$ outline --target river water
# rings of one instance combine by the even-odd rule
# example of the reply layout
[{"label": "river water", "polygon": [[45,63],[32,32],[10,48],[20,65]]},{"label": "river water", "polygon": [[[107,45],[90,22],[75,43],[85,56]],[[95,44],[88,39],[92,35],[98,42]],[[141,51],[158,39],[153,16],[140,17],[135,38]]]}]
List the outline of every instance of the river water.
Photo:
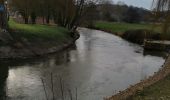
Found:
[{"label": "river water", "polygon": [[[157,53],[153,54],[146,54],[141,46],[128,42],[116,36],[100,31],[92,30],[84,28],[80,28],[79,31],[81,36],[74,46],[68,50],[62,52],[57,54],[49,55],[44,57],[32,59],[25,60],[5,61],[1,61],[0,72],[0,99],[3,100],[3,98],[9,100],[46,100],[45,92],[47,92],[48,100],[53,98],[53,94],[56,100],[61,100],[63,92],[65,100],[70,100],[69,94],[71,94],[74,100],[77,96],[78,100],[103,100],[104,97],[107,97],[127,88],[131,85],[133,85],[148,77],[152,75],[159,70],[164,62],[164,58]],[[51,77],[53,82],[53,93],[52,90]],[[46,91],[44,91],[44,86],[45,88]],[[60,89],[63,87],[65,89]]]}]

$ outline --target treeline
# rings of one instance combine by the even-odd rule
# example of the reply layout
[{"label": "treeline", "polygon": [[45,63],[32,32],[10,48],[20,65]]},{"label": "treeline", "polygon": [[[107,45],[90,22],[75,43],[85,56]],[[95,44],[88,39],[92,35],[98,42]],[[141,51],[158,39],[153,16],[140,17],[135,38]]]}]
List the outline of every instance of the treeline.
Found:
[{"label": "treeline", "polygon": [[153,17],[151,17],[152,15],[152,11],[142,8],[135,7],[131,6],[128,6],[123,3],[113,4],[114,3],[105,2],[107,3],[97,4],[98,5],[92,4],[87,7],[88,8],[90,9],[87,13],[85,17],[86,20],[90,20],[90,18],[92,22],[92,19],[95,20],[109,21],[114,22],[121,22],[134,23],[149,22],[153,22]]},{"label": "treeline", "polygon": [[30,19],[32,24],[36,24],[36,20],[39,16],[40,17],[43,19],[43,22],[48,24],[50,23],[50,19],[54,21],[54,22],[60,26],[67,28],[70,30],[75,30],[77,26],[79,23],[80,18],[81,18],[84,6],[87,1],[85,0],[11,0],[10,3],[10,8],[14,13],[14,11],[18,11],[20,13],[24,20],[25,24],[28,24]]},{"label": "treeline", "polygon": [[49,24],[52,19],[54,23],[59,25],[60,26],[68,28],[70,30],[75,30],[80,23],[81,22],[89,26],[93,25],[95,21],[101,20],[105,21],[120,22],[137,23],[144,22],[148,22],[152,21],[152,17],[149,17],[152,15],[151,11],[141,8],[134,7],[130,6],[128,6],[122,2],[118,2],[117,4],[114,4],[112,0],[33,0],[11,0],[10,5],[10,6],[13,11],[19,11],[19,12],[23,18],[26,25],[28,23],[30,18],[32,24],[35,24],[38,17],[42,18],[44,24],[45,23]]},{"label": "treeline", "polygon": [[155,22],[155,16],[153,12],[153,11],[142,8],[131,6],[129,6],[122,2],[119,2],[115,4],[112,0],[103,0],[96,4],[97,3],[92,2],[85,6],[86,13],[83,17],[83,19],[82,21],[84,26],[89,27],[93,27],[96,21],[102,21],[117,22],[134,23],[150,23]]}]

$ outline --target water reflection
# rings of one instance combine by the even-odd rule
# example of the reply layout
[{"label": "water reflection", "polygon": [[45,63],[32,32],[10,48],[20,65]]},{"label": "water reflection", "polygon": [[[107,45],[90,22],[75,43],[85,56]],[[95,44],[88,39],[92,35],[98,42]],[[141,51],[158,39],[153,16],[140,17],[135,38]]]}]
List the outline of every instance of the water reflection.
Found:
[{"label": "water reflection", "polygon": [[[49,75],[52,71],[53,74],[54,70],[53,72],[54,65],[55,66],[61,66],[60,68],[58,67],[58,70],[56,71],[55,72],[59,71],[61,71],[63,65],[61,64],[66,64],[70,62],[70,53],[69,55],[70,50],[75,50],[75,46],[72,47],[74,48],[70,48],[70,49],[60,53],[61,54],[49,55],[45,57],[44,57],[32,59],[19,60],[15,60],[1,61],[0,64],[1,64],[0,71],[0,100],[17,100],[22,99],[29,98],[29,100],[45,100],[42,84],[40,78],[43,78],[46,83],[47,89],[49,93],[49,99],[51,96],[52,98],[51,93],[49,86],[51,86],[51,83],[49,83],[50,79]],[[55,83],[56,88],[58,88],[58,72],[56,76],[55,73],[54,73]],[[59,89],[57,92],[56,90],[56,94],[58,94],[60,93]],[[40,69],[43,68],[43,70]],[[33,90],[36,89],[38,90]]]},{"label": "water reflection", "polygon": [[77,86],[78,92],[78,96],[79,100],[102,100],[104,97],[112,95],[112,94],[125,89],[131,85],[137,83],[141,80],[153,75],[154,72],[158,71],[161,66],[164,62],[163,56],[147,55],[143,50],[143,48],[135,44],[130,43],[116,36],[100,31],[98,31],[81,28],[79,31],[81,35],[80,39],[75,43],[77,44],[68,50],[59,53],[54,55],[54,54],[44,57],[32,59],[7,61],[1,63],[0,73],[2,78],[1,79],[1,89],[0,87],[1,98],[6,96],[10,100],[46,100],[42,83],[41,78],[43,78],[47,92],[49,98],[52,98],[51,85],[50,76],[53,72],[53,77],[55,98],[58,100],[61,100],[61,94],[59,77],[62,77],[65,88],[64,93],[66,100],[68,100],[69,95],[68,90],[70,88],[75,96],[75,89]]},{"label": "water reflection", "polygon": [[8,76],[8,72],[9,68],[6,64],[2,63],[1,62],[0,71],[0,100],[6,100],[7,93],[6,90],[6,81]]},{"label": "water reflection", "polygon": [[144,50],[143,55],[146,56],[148,55],[153,56],[161,57],[165,59],[166,59],[166,58],[168,54],[167,52],[161,51],[154,51]]}]

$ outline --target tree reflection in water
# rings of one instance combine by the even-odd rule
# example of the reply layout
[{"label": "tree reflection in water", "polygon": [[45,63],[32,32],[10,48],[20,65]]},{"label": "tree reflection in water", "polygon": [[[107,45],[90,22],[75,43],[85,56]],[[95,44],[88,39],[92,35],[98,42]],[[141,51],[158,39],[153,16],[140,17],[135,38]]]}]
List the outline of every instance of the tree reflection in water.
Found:
[{"label": "tree reflection in water", "polygon": [[[52,62],[53,62],[55,63],[50,66],[57,65],[61,65],[61,64],[70,62],[70,56],[69,51],[71,50],[75,50],[76,48],[76,46],[74,46],[69,49],[65,51],[59,53],[48,55],[43,57],[28,59],[23,60],[19,59],[13,60],[4,60],[0,61],[0,66],[1,64],[0,69],[0,100],[6,100],[10,98],[9,96],[8,98],[8,87],[7,80],[9,76],[9,70],[12,69],[17,69],[18,67],[22,67],[24,65],[28,65],[32,66],[40,64],[43,64],[43,66],[49,67],[51,63]],[[55,60],[55,61],[51,61],[51,60]]]},{"label": "tree reflection in water", "polygon": [[6,79],[7,81],[9,67],[5,64],[0,62],[1,63],[0,70],[0,100],[6,100],[7,93],[6,90],[7,92],[6,85]]}]

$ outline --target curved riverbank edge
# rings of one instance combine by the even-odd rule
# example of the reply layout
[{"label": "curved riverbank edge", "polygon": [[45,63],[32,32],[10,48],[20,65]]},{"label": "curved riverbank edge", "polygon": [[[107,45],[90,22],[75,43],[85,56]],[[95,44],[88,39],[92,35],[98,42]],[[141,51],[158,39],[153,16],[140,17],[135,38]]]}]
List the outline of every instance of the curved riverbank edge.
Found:
[{"label": "curved riverbank edge", "polygon": [[94,27],[89,27],[92,29],[98,30],[110,33],[120,37],[130,42],[135,43],[141,45],[143,45],[145,40],[145,39],[154,40],[158,40],[158,41],[162,40],[161,37],[161,33],[156,32],[146,29],[135,29],[127,30],[123,32],[114,32],[110,30],[100,28]]},{"label": "curved riverbank edge", "polygon": [[[75,44],[75,42],[80,36],[78,32],[75,32],[74,35],[71,35],[70,39],[68,39],[64,41],[61,43],[54,43],[53,42],[52,47],[50,43],[44,43],[44,46],[34,45],[35,46],[31,45],[25,45],[25,43],[22,43],[14,44],[18,47],[11,46],[9,45],[5,46],[1,46],[0,49],[0,59],[24,59],[36,57],[45,55],[59,52],[60,51],[64,50],[70,47]],[[49,47],[47,46],[50,45]]]},{"label": "curved riverbank edge", "polygon": [[143,80],[140,82],[132,86],[131,86],[125,90],[124,91],[120,91],[118,94],[114,95],[111,97],[104,99],[107,100],[127,100],[132,96],[136,94],[138,92],[143,90],[143,89],[148,87],[158,82],[159,81],[160,81],[169,75],[170,75],[170,55],[169,57],[170,53],[167,57],[166,61],[165,62],[162,66],[162,67],[159,71],[154,73],[154,75],[145,80]]}]

